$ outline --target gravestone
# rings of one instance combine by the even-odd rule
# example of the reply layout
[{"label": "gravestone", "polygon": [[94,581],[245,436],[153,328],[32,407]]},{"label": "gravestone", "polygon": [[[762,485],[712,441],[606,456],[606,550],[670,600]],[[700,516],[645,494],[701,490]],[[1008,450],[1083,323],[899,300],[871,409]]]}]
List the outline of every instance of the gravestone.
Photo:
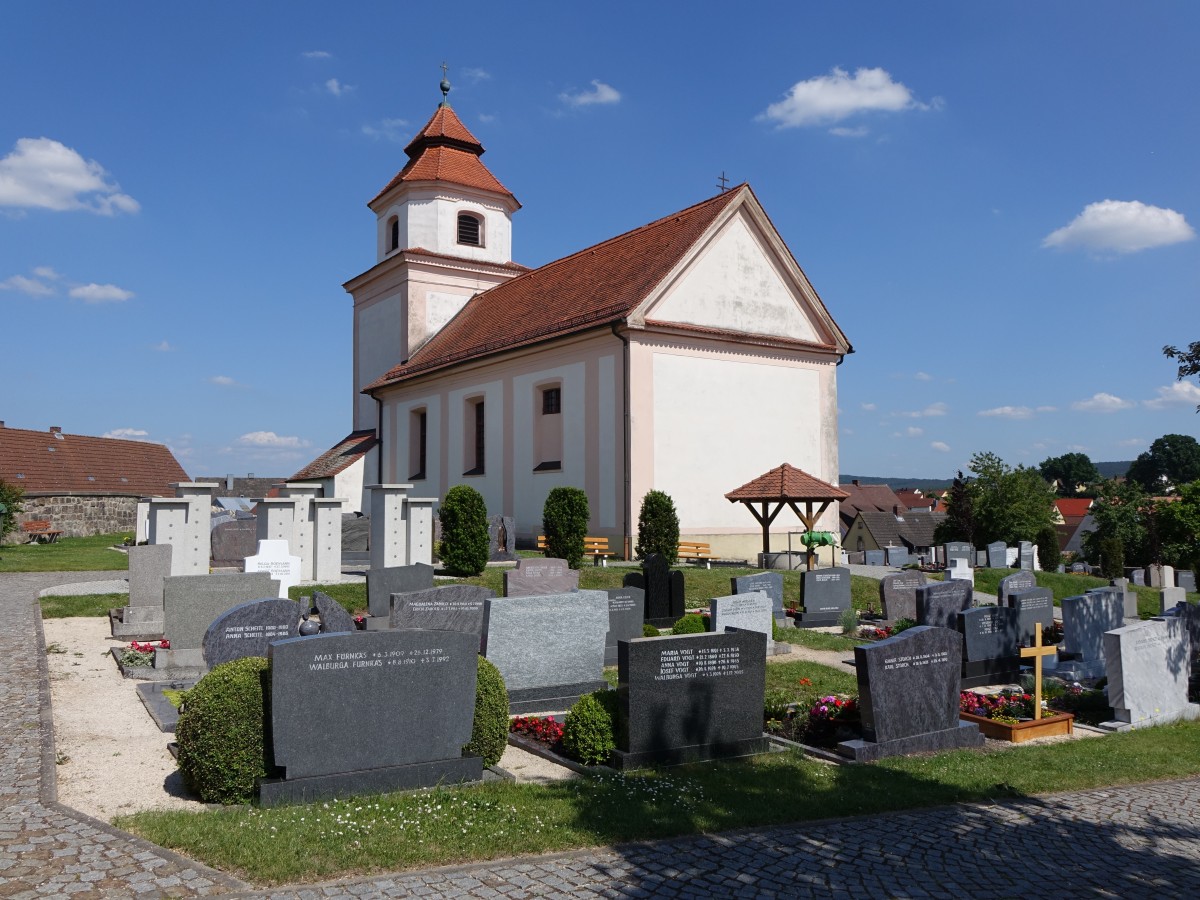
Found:
[{"label": "gravestone", "polygon": [[995,606],[969,609],[957,615],[956,629],[963,637],[963,657],[961,687],[965,689],[984,685],[1020,683],[1020,660],[1018,638],[1018,612],[1008,607]]},{"label": "gravestone", "polygon": [[865,565],[865,551],[843,551],[845,565]]},{"label": "gravestone", "polygon": [[250,600],[278,596],[278,583],[265,572],[242,574],[216,574],[189,576],[171,576],[164,579],[163,595],[164,615],[164,637],[170,644],[170,650],[155,650],[154,668],[163,671],[164,677],[181,678],[201,674],[205,668],[202,650],[205,633],[216,618],[233,607]]},{"label": "gravestone", "polygon": [[1064,598],[1061,603],[1064,637],[1059,654],[1060,660],[1057,676],[1067,679],[1074,680],[1099,678],[1105,674],[1104,643],[1102,635],[1123,625],[1123,605],[1121,597],[1113,592],[1103,591]]},{"label": "gravestone", "polygon": [[1200,705],[1188,702],[1191,647],[1191,639],[1185,622],[1176,616],[1140,621],[1104,634],[1105,656],[1108,678],[1108,700],[1116,720],[1100,724],[1102,729],[1119,731],[1200,718]]},{"label": "gravestone", "polygon": [[729,632],[668,636],[619,643],[619,701],[624,727],[610,761],[618,769],[764,753],[770,747],[763,735],[762,709],[765,689],[766,647],[764,636],[758,632],[734,630]]},{"label": "gravestone", "polygon": [[790,621],[786,615],[784,608],[784,599],[783,576],[777,572],[762,572],[747,576],[731,577],[731,592],[736,595],[749,593],[757,591],[765,594],[771,599],[774,619],[781,625]]},{"label": "gravestone", "polygon": [[755,591],[710,599],[710,618],[712,630],[718,634],[731,628],[762,633],[766,639],[766,654],[774,653],[772,601],[768,595],[762,592]]},{"label": "gravestone", "polygon": [[343,554],[349,553],[360,554],[367,553],[369,548],[370,518],[353,513],[342,515],[341,547]]},{"label": "gravestone", "polygon": [[1145,570],[1140,568],[1132,569],[1131,577],[1132,583],[1136,586],[1146,586]]},{"label": "gravestone", "polygon": [[313,607],[317,610],[320,621],[320,630],[322,634],[341,633],[346,633],[358,630],[353,618],[337,601],[320,591],[315,591],[312,597]]},{"label": "gravestone", "polygon": [[643,636],[645,601],[644,591],[638,588],[623,587],[608,590],[609,627],[605,637],[605,666],[616,666],[618,661],[618,645],[620,641],[637,639]]},{"label": "gravestone", "polygon": [[988,545],[986,550],[987,556],[987,564],[989,568],[1007,568],[1007,548],[1004,542],[995,542]]},{"label": "gravestone", "polygon": [[975,551],[973,546],[967,542],[949,542],[943,545],[943,553],[945,566],[949,568],[953,565],[953,561],[957,559],[965,560],[968,567],[972,565]]},{"label": "gravestone", "polygon": [[1000,579],[997,591],[997,603],[1001,606],[1009,606],[1009,598],[1014,594],[1031,590],[1037,587],[1036,579],[1031,571],[1020,571]]},{"label": "gravestone", "polygon": [[1196,583],[1195,572],[1190,569],[1179,569],[1176,573],[1176,586],[1185,590],[1185,592],[1196,592]]},{"label": "gravestone", "polygon": [[1152,565],[1147,568],[1150,587],[1162,589],[1161,588],[1167,586],[1175,586],[1174,570],[1173,567],[1164,565]]},{"label": "gravestone", "polygon": [[801,599],[803,611],[795,617],[797,627],[825,627],[839,624],[843,613],[851,607],[851,574],[848,568],[837,567],[803,572]]},{"label": "gravestone", "polygon": [[973,600],[973,591],[970,584],[959,579],[940,582],[931,582],[916,589],[916,620],[918,624],[953,629],[957,622],[957,614],[971,608]]},{"label": "gravestone", "polygon": [[1032,572],[1035,568],[1034,564],[1035,558],[1035,546],[1032,542],[1022,541],[1018,545],[1018,564],[1020,569]]},{"label": "gravestone", "polygon": [[861,763],[892,756],[957,748],[983,746],[984,738],[974,723],[959,722],[959,702],[963,638],[956,630],[918,625],[890,638],[855,648],[855,662],[864,738],[840,743],[838,752]]},{"label": "gravestone", "polygon": [[974,568],[983,568],[988,567],[988,551],[986,550],[979,550],[975,551],[975,557]]},{"label": "gravestone", "polygon": [[1177,605],[1175,609],[1171,611],[1171,615],[1177,618],[1182,622],[1190,637],[1192,678],[1200,678],[1200,605],[1190,603],[1186,603],[1181,605]]},{"label": "gravestone", "polygon": [[928,583],[924,573],[912,570],[885,575],[880,581],[879,590],[882,613],[885,619],[893,622],[904,617],[916,621],[916,589]]},{"label": "gravestone", "polygon": [[114,617],[111,621],[112,637],[124,640],[154,640],[162,638],[164,630],[163,595],[163,580],[170,575],[172,544],[133,546],[128,549],[129,583],[130,591],[128,605],[121,609],[119,621]]},{"label": "gravestone", "polygon": [[885,554],[883,550],[869,550],[865,552],[865,564],[869,566],[884,566],[886,558]]},{"label": "gravestone", "polygon": [[257,554],[245,558],[245,573],[265,572],[279,584],[279,597],[287,598],[289,588],[300,582],[302,557],[290,555],[288,540],[259,540]]},{"label": "gravestone", "polygon": [[327,634],[274,642],[270,647],[272,689],[268,715],[274,760],[284,776],[261,781],[259,802],[264,806],[476,781],[482,778],[482,759],[462,756],[462,747],[470,740],[476,689],[477,642],[472,635],[459,632],[409,630],[353,634]]},{"label": "gravestone", "polygon": [[604,591],[584,590],[570,593],[497,598],[485,601],[484,638],[483,653],[501,672],[509,693],[510,713],[568,709],[581,695],[608,687],[603,675],[605,636],[609,628],[608,594]]},{"label": "gravestone", "polygon": [[390,625],[394,629],[416,629],[458,631],[474,635],[482,649],[485,607],[486,601],[495,597],[494,591],[482,587],[462,584],[429,588],[425,590],[394,594],[392,598],[392,612]]},{"label": "gravestone", "polygon": [[903,547],[887,547],[884,549],[886,562],[887,566],[902,567],[909,564],[912,560],[908,550]]},{"label": "gravestone", "polygon": [[516,539],[515,518],[508,516],[495,515],[490,517],[488,521],[489,545],[489,561],[512,561],[517,559],[515,544]]},{"label": "gravestone", "polygon": [[[1176,587],[1164,588],[1160,591],[1160,612],[1164,614],[1173,609],[1180,603],[1186,603],[1186,593],[1182,588]],[[1132,624],[1127,616],[1126,617],[1126,624]]]},{"label": "gravestone", "polygon": [[645,598],[645,622],[659,628],[671,627],[685,613],[685,600],[683,572],[671,569],[665,558],[657,554],[649,554],[643,562],[641,572],[628,573],[623,580],[624,586],[643,589]]},{"label": "gravestone", "polygon": [[[1007,605],[1017,613],[1018,641],[1023,648],[1035,645],[1035,634],[1054,622],[1053,592],[1049,589],[1035,587],[1028,590],[1010,595]],[[1043,666],[1053,665],[1053,661],[1048,658],[1043,661]]]},{"label": "gravestone", "polygon": [[518,597],[568,593],[578,589],[579,571],[569,569],[565,560],[550,558],[536,559],[524,558],[519,560],[515,569],[504,571],[504,594],[508,597]]},{"label": "gravestone", "polygon": [[249,601],[238,605],[218,616],[209,627],[203,639],[202,650],[205,663],[211,669],[223,663],[247,657],[267,657],[269,644],[276,640],[296,637],[302,610],[296,602],[286,598],[266,598]]},{"label": "gravestone", "polygon": [[433,566],[421,563],[411,565],[387,567],[376,569],[369,569],[366,574],[368,609],[371,616],[378,619],[391,620],[391,594],[404,593],[432,588],[435,570]]},{"label": "gravestone", "polygon": [[1129,585],[1128,579],[1118,578],[1111,581],[1111,586],[1122,595],[1124,617],[1127,623],[1131,623],[1140,619],[1138,611],[1138,595]]},{"label": "gravestone", "polygon": [[968,565],[968,561],[963,558],[956,558],[953,562],[952,566],[946,569],[946,576],[947,580],[953,580],[962,581],[970,583],[973,589],[974,581],[974,570]]},{"label": "gravestone", "polygon": [[210,530],[210,551],[212,566],[217,567],[241,566],[245,558],[254,554],[257,549],[257,523],[255,518],[239,518],[220,523]]}]

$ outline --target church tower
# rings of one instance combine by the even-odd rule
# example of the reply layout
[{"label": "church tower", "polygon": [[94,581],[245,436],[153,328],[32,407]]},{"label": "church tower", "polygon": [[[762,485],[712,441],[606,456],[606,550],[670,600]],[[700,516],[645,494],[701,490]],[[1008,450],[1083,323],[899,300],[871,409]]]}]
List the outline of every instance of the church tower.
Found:
[{"label": "church tower", "polygon": [[376,214],[377,264],[344,285],[354,300],[354,429],[359,430],[376,427],[376,401],[359,393],[363,387],[407,359],[445,325],[471,297],[526,270],[511,261],[512,216],[521,206],[513,195],[482,163],[483,147],[448,104],[449,83],[444,77],[440,85],[444,98],[429,121],[405,149],[409,161],[367,206]]}]

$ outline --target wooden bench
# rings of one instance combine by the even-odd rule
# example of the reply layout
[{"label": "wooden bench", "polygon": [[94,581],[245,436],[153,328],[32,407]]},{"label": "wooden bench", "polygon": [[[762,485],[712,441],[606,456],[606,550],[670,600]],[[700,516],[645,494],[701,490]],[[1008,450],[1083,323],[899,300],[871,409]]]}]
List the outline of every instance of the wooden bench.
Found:
[{"label": "wooden bench", "polygon": [[711,553],[710,543],[702,542],[680,541],[678,545],[677,556],[680,561],[704,562],[706,567],[711,569],[711,561],[719,558]]},{"label": "wooden bench", "polygon": [[[584,556],[592,556],[594,565],[606,566],[608,556],[612,555],[607,538],[601,537],[584,537]],[[537,548],[544,552],[548,549],[546,535],[539,535],[537,541]]]},{"label": "wooden bench", "polygon": [[21,524],[21,530],[30,537],[27,543],[54,543],[62,535],[62,531],[53,529],[49,520],[31,520]]}]

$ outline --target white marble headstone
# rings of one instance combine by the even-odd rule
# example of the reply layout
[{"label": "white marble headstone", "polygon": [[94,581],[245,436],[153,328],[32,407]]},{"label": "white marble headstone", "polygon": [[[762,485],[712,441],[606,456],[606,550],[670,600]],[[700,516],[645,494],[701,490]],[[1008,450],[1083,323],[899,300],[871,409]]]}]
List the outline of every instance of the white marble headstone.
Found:
[{"label": "white marble headstone", "polygon": [[279,581],[279,597],[286,598],[290,587],[299,583],[301,575],[301,557],[290,555],[288,540],[259,540],[258,545],[258,554],[245,558],[245,573],[266,572],[274,579]]},{"label": "white marble headstone", "polygon": [[1184,621],[1174,616],[1143,621],[1107,632],[1104,637],[1108,679],[1108,699],[1117,721],[1101,725],[1111,730],[1144,727],[1200,717],[1200,705],[1188,702],[1190,637]]}]

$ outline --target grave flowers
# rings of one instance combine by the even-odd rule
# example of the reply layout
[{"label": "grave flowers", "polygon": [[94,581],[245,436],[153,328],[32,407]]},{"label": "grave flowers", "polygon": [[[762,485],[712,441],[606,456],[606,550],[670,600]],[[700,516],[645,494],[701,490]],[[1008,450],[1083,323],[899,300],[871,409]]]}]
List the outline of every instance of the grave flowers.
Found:
[{"label": "grave flowers", "polygon": [[982,694],[971,691],[961,691],[960,696],[960,720],[975,723],[986,737],[1017,743],[1041,737],[1072,734],[1074,716],[1044,707],[1039,718],[1036,708],[1038,701],[1035,695],[1022,692],[1003,692],[992,695]]},{"label": "grave flowers", "polygon": [[132,641],[129,647],[120,653],[120,664],[124,667],[150,667],[153,663],[155,649],[170,649],[170,642],[164,639],[156,643]]},{"label": "grave flowers", "polygon": [[[857,697],[830,695],[796,703],[780,703],[781,697],[773,696],[782,692],[773,692],[767,696],[764,730],[785,739],[823,748],[834,748],[839,741],[861,736],[861,722]],[[809,679],[801,679],[802,684]]]},{"label": "grave flowers", "polygon": [[516,716],[510,722],[509,730],[513,733],[524,735],[551,748],[560,745],[563,734],[563,725],[551,716],[542,717],[534,716]]}]

